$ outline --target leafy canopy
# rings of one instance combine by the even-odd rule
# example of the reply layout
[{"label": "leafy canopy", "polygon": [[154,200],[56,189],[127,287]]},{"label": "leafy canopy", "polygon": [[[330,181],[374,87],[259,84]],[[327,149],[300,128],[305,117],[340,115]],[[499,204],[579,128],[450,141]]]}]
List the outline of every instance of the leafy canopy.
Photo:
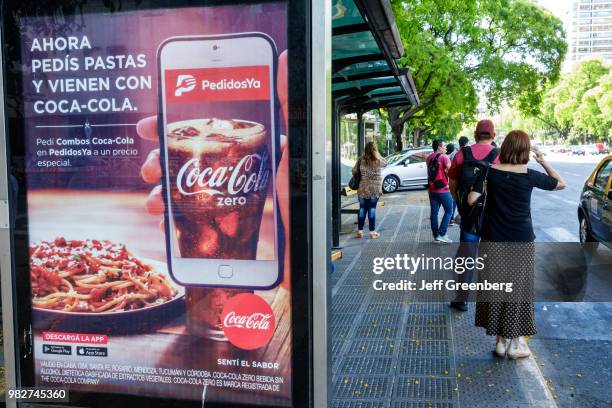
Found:
[{"label": "leafy canopy", "polygon": [[401,141],[399,137],[405,123],[412,122],[412,127],[451,121],[457,122],[456,126],[446,126],[449,130],[459,128],[461,123],[473,121],[476,117],[479,103],[479,95],[486,95],[488,109],[496,109],[504,102],[516,101],[523,111],[537,111],[549,83],[558,80],[561,66],[567,47],[561,21],[545,10],[526,0],[393,0],[392,4],[396,17],[396,21],[406,52],[399,64],[411,69],[421,104],[389,109],[389,120],[400,148]]}]

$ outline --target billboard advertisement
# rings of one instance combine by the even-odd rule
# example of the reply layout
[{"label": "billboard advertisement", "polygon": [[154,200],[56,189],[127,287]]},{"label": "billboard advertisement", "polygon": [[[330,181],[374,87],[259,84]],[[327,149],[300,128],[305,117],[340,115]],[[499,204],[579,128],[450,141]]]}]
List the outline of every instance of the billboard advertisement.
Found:
[{"label": "billboard advertisement", "polygon": [[287,9],[285,2],[83,14],[65,19],[56,16],[20,18],[26,184],[35,385],[62,387],[84,392],[129,394],[162,398],[291,406],[291,292],[288,267],[288,191],[286,146],[287,132]]}]

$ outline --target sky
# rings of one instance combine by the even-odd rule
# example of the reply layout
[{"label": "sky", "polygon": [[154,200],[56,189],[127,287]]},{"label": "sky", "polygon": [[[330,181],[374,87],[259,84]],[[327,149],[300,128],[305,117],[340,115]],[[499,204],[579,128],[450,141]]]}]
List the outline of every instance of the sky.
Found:
[{"label": "sky", "polygon": [[571,8],[572,0],[535,0],[536,3],[552,12],[552,13],[563,21],[565,26],[567,26],[570,18],[569,11]]}]

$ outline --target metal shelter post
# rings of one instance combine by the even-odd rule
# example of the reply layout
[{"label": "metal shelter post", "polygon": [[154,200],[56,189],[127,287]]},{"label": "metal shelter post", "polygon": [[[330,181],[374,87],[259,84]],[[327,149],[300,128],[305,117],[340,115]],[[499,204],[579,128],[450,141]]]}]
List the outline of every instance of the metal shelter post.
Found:
[{"label": "metal shelter post", "polygon": [[358,155],[360,158],[362,154],[363,156],[365,145],[365,124],[363,118],[363,111],[362,113],[361,111],[357,113],[358,122],[357,120],[357,125],[358,147]]},{"label": "metal shelter post", "polygon": [[341,163],[340,140],[340,117],[341,113],[338,104],[334,102],[332,112],[332,169],[332,246],[335,248],[339,247],[339,239],[341,224]]}]

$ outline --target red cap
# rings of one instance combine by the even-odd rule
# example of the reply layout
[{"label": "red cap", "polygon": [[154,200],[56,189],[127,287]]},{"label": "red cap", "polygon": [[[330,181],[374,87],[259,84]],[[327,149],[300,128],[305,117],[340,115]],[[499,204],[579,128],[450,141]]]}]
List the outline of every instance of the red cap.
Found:
[{"label": "red cap", "polygon": [[494,125],[492,121],[488,119],[483,119],[478,122],[475,133],[477,135],[479,135],[483,133],[487,133],[493,137],[495,133],[494,130]]}]

